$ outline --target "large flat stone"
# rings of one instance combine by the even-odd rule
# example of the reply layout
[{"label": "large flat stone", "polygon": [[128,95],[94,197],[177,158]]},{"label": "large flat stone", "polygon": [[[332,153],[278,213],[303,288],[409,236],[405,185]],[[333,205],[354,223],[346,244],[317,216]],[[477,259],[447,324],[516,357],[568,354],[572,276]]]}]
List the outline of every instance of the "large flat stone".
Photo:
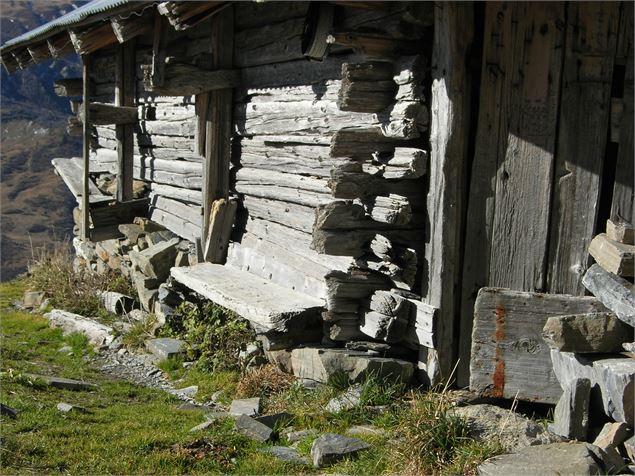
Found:
[{"label": "large flat stone", "polygon": [[632,428],[635,418],[635,359],[622,356],[601,356],[586,354],[576,354],[552,350],[551,355],[554,373],[560,382],[568,382],[574,378],[589,378],[592,388],[592,401],[594,401],[593,394],[600,394],[604,413],[616,421],[628,423]]},{"label": "large flat stone", "polygon": [[355,408],[360,404],[362,389],[360,385],[355,385],[348,388],[345,392],[329,401],[325,409],[329,412],[335,413]]},{"label": "large flat stone", "polygon": [[596,461],[602,461],[601,450],[593,445],[586,443],[554,443],[552,444],[526,447],[516,453],[502,455],[489,459],[479,466],[477,471],[480,476],[536,476],[593,475],[604,474],[604,467]]},{"label": "large flat stone", "polygon": [[146,276],[150,278],[155,278],[164,281],[170,275],[170,269],[173,265],[176,258],[178,239],[171,240],[158,243],[142,251],[130,251],[129,255],[132,263],[137,268]]},{"label": "large flat stone", "polygon": [[232,400],[229,412],[231,415],[238,416],[243,415],[254,416],[259,414],[260,410],[260,398],[254,397],[255,398],[241,399]]},{"label": "large flat stone", "polygon": [[40,375],[38,374],[25,374],[25,376],[31,378],[43,381],[47,385],[56,388],[70,390],[93,390],[97,389],[97,385],[82,381],[60,377]]},{"label": "large flat stone", "polygon": [[269,454],[273,456],[282,461],[291,463],[295,464],[308,465],[310,461],[305,457],[301,456],[296,449],[288,447],[278,446],[272,446],[274,447],[263,448],[258,451]]},{"label": "large flat stone", "polygon": [[449,413],[465,420],[470,438],[486,443],[499,442],[508,451],[517,451],[528,446],[561,442],[562,438],[546,430],[542,425],[508,409],[504,409],[494,405],[486,404],[478,404],[454,408]]},{"label": "large flat stone", "polygon": [[51,327],[57,328],[61,328],[64,334],[79,333],[85,335],[92,344],[98,346],[102,346],[109,345],[115,338],[113,328],[100,323],[92,319],[76,314],[61,310],[55,309],[43,316],[48,319]]},{"label": "large flat stone", "polygon": [[235,421],[235,427],[237,431],[251,439],[263,443],[271,440],[274,436],[274,430],[266,425],[249,416],[243,414],[237,417]]},{"label": "large flat stone", "polygon": [[372,356],[365,352],[345,349],[339,349],[315,347],[293,349],[291,358],[293,371],[295,376],[320,382],[327,382],[330,376],[337,374],[346,374],[351,382],[361,381],[365,376],[372,374],[380,378],[388,378],[396,381],[409,382],[412,378],[414,371],[414,365],[410,362],[398,359]]},{"label": "large flat stone", "polygon": [[185,343],[180,340],[172,338],[159,338],[155,339],[150,339],[145,342],[145,346],[152,354],[162,359],[173,358],[182,355],[185,351]]},{"label": "large flat stone", "polygon": [[284,332],[298,328],[304,329],[306,321],[313,321],[325,305],[322,300],[296,292],[254,275],[248,272],[221,265],[209,263],[201,263],[190,267],[172,268],[171,273],[175,280],[212,301],[235,312],[242,317],[250,321],[256,330],[263,333],[274,331]]},{"label": "large flat stone", "polygon": [[311,450],[311,455],[313,462],[316,467],[320,467],[335,463],[345,458],[356,456],[359,452],[370,448],[369,444],[359,439],[346,437],[341,435],[327,433],[317,438],[313,443]]}]

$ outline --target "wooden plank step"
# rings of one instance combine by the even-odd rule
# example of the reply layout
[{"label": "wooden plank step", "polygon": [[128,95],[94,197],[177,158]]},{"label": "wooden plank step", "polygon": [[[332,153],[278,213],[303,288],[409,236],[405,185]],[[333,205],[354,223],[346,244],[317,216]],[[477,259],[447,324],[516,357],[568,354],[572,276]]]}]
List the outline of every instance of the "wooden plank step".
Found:
[{"label": "wooden plank step", "polygon": [[[55,158],[50,161],[59,175],[73,194],[79,203],[81,203],[81,199],[83,187],[83,171],[78,161],[72,158]],[[114,201],[115,197],[104,195],[93,182],[89,180],[89,199],[91,204],[110,201]]]},{"label": "wooden plank step", "polygon": [[208,299],[236,313],[251,322],[257,332],[283,332],[302,327],[322,311],[324,304],[322,300],[293,291],[244,271],[221,265],[208,263],[200,263],[190,267],[175,267],[171,269],[171,275],[178,282]]}]

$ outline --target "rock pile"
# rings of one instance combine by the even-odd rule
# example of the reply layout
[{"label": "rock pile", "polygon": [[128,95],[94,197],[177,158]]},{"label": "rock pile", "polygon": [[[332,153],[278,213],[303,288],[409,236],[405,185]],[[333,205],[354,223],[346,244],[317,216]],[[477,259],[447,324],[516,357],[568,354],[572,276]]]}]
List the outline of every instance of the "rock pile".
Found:
[{"label": "rock pile", "polygon": [[611,466],[619,470],[626,465],[625,457],[634,462],[623,442],[632,438],[635,413],[635,354],[631,351],[635,324],[635,287],[623,277],[633,277],[633,228],[627,223],[609,220],[607,224],[607,233],[598,235],[592,242],[588,250],[597,263],[588,269],[583,279],[583,285],[607,308],[607,312],[599,312],[550,317],[544,326],[543,337],[550,347],[554,372],[564,392],[556,406],[552,431],[566,438],[592,442],[611,458]]}]

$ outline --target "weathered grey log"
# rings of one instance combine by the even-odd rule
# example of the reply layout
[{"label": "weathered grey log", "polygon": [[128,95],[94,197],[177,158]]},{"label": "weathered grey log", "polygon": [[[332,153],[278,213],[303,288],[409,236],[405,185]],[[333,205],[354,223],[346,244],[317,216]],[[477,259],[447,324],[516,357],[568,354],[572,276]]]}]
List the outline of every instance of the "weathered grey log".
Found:
[{"label": "weathered grey log", "polygon": [[363,159],[369,159],[373,153],[392,152],[398,142],[393,139],[385,137],[382,133],[379,127],[375,128],[348,130],[340,130],[334,134],[331,140],[331,157],[345,157]]},{"label": "weathered grey log", "polygon": [[[75,196],[80,204],[83,193],[83,167],[79,160],[69,159],[57,158],[50,161],[71,192]],[[113,200],[113,196],[103,195],[91,179],[89,182],[89,199],[91,203],[109,201]]]},{"label": "weathered grey log", "polygon": [[177,122],[175,121],[168,121],[158,120],[144,121],[140,123],[140,128],[143,133],[154,135],[179,136],[185,136],[194,137],[196,129],[196,122],[194,117],[189,119],[182,119]]},{"label": "weathered grey log", "polygon": [[619,319],[635,328],[635,286],[630,282],[604,270],[600,265],[594,263],[587,271],[584,276],[582,281],[584,286],[592,293],[609,309],[614,312]]},{"label": "weathered grey log", "polygon": [[426,172],[428,157],[427,151],[415,148],[397,147],[392,154],[373,154],[374,161],[380,164],[383,168],[382,177],[386,179],[415,179],[423,176]]},{"label": "weathered grey log", "polygon": [[592,402],[601,399],[604,413],[617,422],[624,422],[632,426],[635,419],[635,359],[619,355],[577,355],[572,353],[560,352],[554,349],[551,353],[554,374],[560,382],[568,382],[575,378],[587,378],[591,381],[592,393]]},{"label": "weathered grey log", "polygon": [[302,45],[302,35],[305,22],[304,18],[292,18],[283,22],[242,30],[235,35],[235,46],[234,61],[237,66],[241,68],[260,65],[279,63],[303,58]]},{"label": "weathered grey log", "polygon": [[29,45],[27,48],[28,52],[31,56],[34,63],[37,64],[47,60],[51,58],[51,54],[46,42],[41,42],[43,43]]},{"label": "weathered grey log", "polygon": [[178,31],[186,30],[198,24],[213,14],[220,6],[215,2],[181,2],[170,1],[160,3],[157,7],[158,13],[166,17],[174,29]]},{"label": "weathered grey log", "polygon": [[516,398],[523,400],[550,403],[556,403],[561,395],[561,388],[553,372],[549,347],[541,337],[542,329],[550,316],[578,313],[603,312],[606,308],[594,297],[578,297],[566,295],[554,295],[506,290],[497,288],[482,288],[477,297],[474,309],[474,325],[472,339],[472,356],[470,364],[470,388],[482,394],[500,398]]},{"label": "weathered grey log", "polygon": [[200,206],[186,204],[177,200],[173,200],[160,195],[151,194],[150,201],[151,206],[167,212],[173,215],[178,216],[192,223],[199,223],[202,212]]},{"label": "weathered grey log", "polygon": [[70,36],[67,31],[63,31],[56,35],[49,37],[46,42],[49,48],[52,58],[60,58],[68,54],[75,53],[74,48],[70,39]]},{"label": "weathered grey log", "polygon": [[300,1],[298,2],[290,2],[284,5],[286,8],[271,8],[267,5],[256,3],[246,3],[240,2],[235,4],[236,14],[235,26],[238,31],[258,27],[269,24],[278,23],[285,21],[291,18],[305,18],[310,3],[306,1]]},{"label": "weathered grey log", "polygon": [[63,97],[67,97],[82,96],[82,91],[83,85],[82,78],[66,78],[54,81],[54,90],[56,95]]},{"label": "weathered grey log", "polygon": [[312,261],[301,255],[288,250],[278,244],[262,239],[258,239],[250,233],[243,235],[241,243],[231,243],[226,264],[251,273],[289,289],[322,299],[326,298],[326,289],[324,277],[331,269]]},{"label": "weathered grey log", "polygon": [[360,270],[347,273],[339,271],[333,271],[326,275],[326,279],[328,292],[327,303],[331,310],[331,303],[335,303],[334,299],[360,299],[370,297],[375,290],[384,289],[391,289],[391,282],[381,274]]},{"label": "weathered grey log", "polygon": [[282,332],[297,327],[302,328],[311,317],[323,307],[322,301],[285,288],[251,274],[225,266],[208,263],[202,263],[191,267],[172,268],[171,273],[175,280],[214,302],[235,312],[252,323],[257,331],[265,332],[276,331]]},{"label": "weathered grey log", "polygon": [[347,80],[352,82],[357,81],[364,81],[368,82],[392,80],[393,74],[393,67],[391,63],[374,61],[375,62],[351,63],[343,63],[341,67],[341,76],[342,80]]},{"label": "weathered grey log", "polygon": [[148,217],[153,221],[163,226],[179,236],[188,240],[193,243],[200,237],[201,232],[200,225],[188,221],[179,216],[177,216],[165,211],[151,206],[149,209]]},{"label": "weathered grey log", "polygon": [[370,58],[389,59],[394,57],[416,53],[420,48],[419,42],[395,39],[379,35],[368,34],[353,32],[339,32],[328,35],[327,43],[352,48],[356,53],[364,55]]},{"label": "weathered grey log", "polygon": [[607,220],[606,229],[606,234],[609,239],[612,240],[631,245],[635,244],[635,230],[632,224],[625,220],[617,217]]},{"label": "weathered grey log", "polygon": [[112,28],[119,43],[123,43],[152,30],[154,26],[154,20],[151,9],[140,15],[135,12],[130,13],[127,18],[113,17],[110,19]]},{"label": "weathered grey log", "polygon": [[361,313],[359,330],[368,336],[374,339],[382,340],[389,343],[393,343],[400,342],[404,337],[407,331],[409,322],[400,317],[392,316],[388,316],[371,310]]},{"label": "weathered grey log", "polygon": [[376,221],[366,214],[364,207],[359,203],[348,201],[338,200],[325,205],[320,205],[315,211],[315,228],[321,230],[332,230],[387,229],[404,229],[412,228],[412,226],[395,223],[389,224]]},{"label": "weathered grey log", "polygon": [[607,271],[622,276],[629,277],[633,277],[635,269],[634,263],[635,253],[635,245],[629,245],[609,239],[606,234],[602,233],[593,238],[589,246],[589,253],[595,260],[599,264]]},{"label": "weathered grey log", "polygon": [[145,67],[144,86],[147,91],[157,94],[166,95],[181,95],[183,96],[199,94],[204,92],[235,87],[240,82],[240,74],[238,70],[219,70],[211,71],[203,70],[195,66],[191,65],[175,63],[166,64],[165,76],[163,84],[159,86],[152,84],[151,67]]},{"label": "weathered grey log", "polygon": [[114,330],[110,327],[99,323],[93,320],[80,315],[61,310],[55,309],[44,315],[49,321],[51,327],[61,328],[64,334],[80,333],[86,336],[91,343],[97,346],[109,345],[114,339]]},{"label": "weathered grey log", "polygon": [[293,228],[308,233],[312,232],[315,220],[315,212],[313,208],[291,203],[272,200],[262,199],[250,196],[245,196],[243,202],[244,205],[251,217],[259,218],[270,221]]},{"label": "weathered grey log", "polygon": [[387,196],[379,196],[372,198],[363,201],[364,207],[369,216],[374,220],[378,222],[394,225],[404,225],[410,223],[413,217],[411,206],[407,198],[396,194],[391,194]]},{"label": "weathered grey log", "polygon": [[266,170],[260,170],[247,167],[243,167],[236,172],[236,182],[242,182],[247,185],[257,184],[262,185],[276,185],[284,187],[307,190],[325,194],[329,194],[329,189],[326,181],[322,179],[295,174],[287,173],[282,173]]},{"label": "weathered grey log", "polygon": [[338,108],[343,111],[362,112],[378,112],[383,110],[394,102],[397,89],[397,85],[392,80],[376,81],[352,81],[343,77],[337,102]]},{"label": "weathered grey log", "polygon": [[175,199],[181,201],[190,203],[201,206],[201,192],[199,191],[157,183],[151,183],[151,189],[153,194]]},{"label": "weathered grey log", "polygon": [[[90,103],[90,124],[99,125],[131,124],[137,122],[137,107],[119,106],[115,106],[110,104],[94,103]],[[79,114],[79,118],[83,123],[83,108]]]},{"label": "weathered grey log", "polygon": [[621,352],[623,343],[628,342],[633,339],[633,328],[620,320],[611,312],[596,313],[549,317],[543,329],[543,337],[550,347],[566,352],[585,353],[602,353]]},{"label": "weathered grey log", "polygon": [[319,252],[335,256],[345,256],[360,257],[369,251],[369,246],[376,234],[379,233],[386,236],[394,243],[400,246],[412,248],[418,253],[422,252],[422,244],[420,240],[422,229],[404,230],[377,229],[345,230],[323,230],[316,227],[313,231],[312,242],[312,248]]},{"label": "weathered grey log", "polygon": [[110,22],[94,27],[80,29],[70,29],[69,32],[70,38],[74,48],[78,55],[85,55],[93,52],[115,43],[118,41],[111,26]]},{"label": "weathered grey log", "polygon": [[398,194],[409,198],[416,203],[423,202],[423,191],[420,183],[409,180],[388,181],[381,177],[381,169],[355,161],[345,161],[331,170],[331,177],[328,184],[332,194],[335,198],[351,199],[373,197],[380,195]]},{"label": "weathered grey log", "polygon": [[251,185],[240,182],[236,182],[235,187],[236,192],[246,195],[266,199],[281,201],[300,205],[313,208],[331,202],[333,198],[328,195],[300,189],[290,188],[273,185]]}]

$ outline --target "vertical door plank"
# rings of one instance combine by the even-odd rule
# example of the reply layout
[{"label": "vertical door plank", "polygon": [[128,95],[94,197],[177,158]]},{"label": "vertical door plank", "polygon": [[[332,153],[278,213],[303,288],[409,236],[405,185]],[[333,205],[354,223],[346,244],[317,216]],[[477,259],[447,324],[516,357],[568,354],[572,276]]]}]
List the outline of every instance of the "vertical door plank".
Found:
[{"label": "vertical door plank", "polygon": [[634,180],[633,139],[633,103],[634,99],[633,92],[634,83],[633,68],[633,2],[622,2],[622,9],[620,33],[618,37],[618,56],[620,60],[625,59],[626,65],[624,83],[623,108],[620,130],[620,138],[616,169],[616,174],[611,211],[611,216],[618,215],[635,224],[635,217],[633,203]]},{"label": "vertical door plank", "polygon": [[[133,176],[134,124],[116,125],[118,165],[117,180],[117,200],[122,203],[133,199]],[[117,106],[135,106],[135,44],[133,39],[118,46],[116,69],[116,79],[115,102]]]},{"label": "vertical door plank", "polygon": [[90,93],[90,55],[82,55],[83,102],[83,168],[82,208],[82,216],[81,239],[85,241],[89,239],[90,230],[89,189],[89,171],[90,141],[91,137],[90,130],[90,117],[89,113]]},{"label": "vertical door plank", "polygon": [[579,295],[585,293],[581,280],[589,264],[588,246],[594,234],[598,212],[610,111],[611,86],[619,15],[619,2],[571,2],[568,7],[567,36],[563,75],[562,93],[552,215],[549,286],[549,292]]},{"label": "vertical door plank", "polygon": [[430,224],[429,239],[426,245],[426,260],[428,264],[427,282],[423,291],[426,302],[439,309],[438,347],[428,353],[428,374],[432,381],[449,377],[455,360],[454,339],[458,281],[460,276],[460,251],[467,152],[467,145],[470,122],[470,78],[467,58],[473,38],[473,5],[466,3],[440,3],[435,6],[435,27],[433,53],[433,77],[431,103],[431,127],[430,132],[431,152],[429,177],[430,181],[427,203]]}]

